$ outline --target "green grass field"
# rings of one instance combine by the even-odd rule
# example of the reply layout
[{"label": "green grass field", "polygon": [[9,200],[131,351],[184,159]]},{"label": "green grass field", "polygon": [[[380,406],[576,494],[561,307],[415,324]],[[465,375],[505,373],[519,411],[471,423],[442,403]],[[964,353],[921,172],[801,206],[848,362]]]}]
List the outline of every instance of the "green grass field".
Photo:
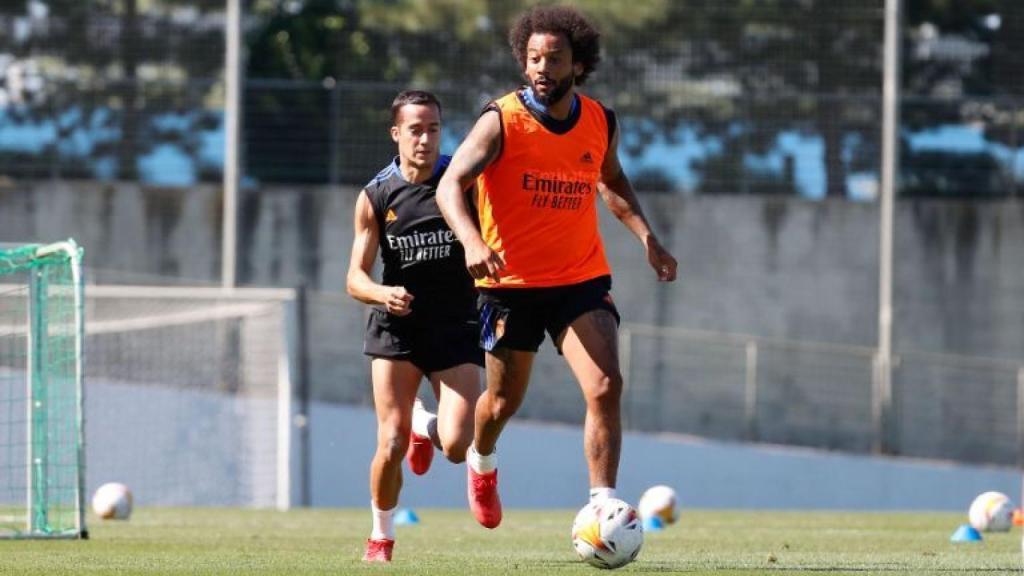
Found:
[{"label": "green grass field", "polygon": [[[306,510],[287,513],[217,509],[141,509],[127,522],[90,520],[90,541],[0,541],[0,574],[36,575],[69,574],[110,575],[136,574],[287,575],[407,574],[432,575],[520,574],[531,575],[604,573],[577,562],[568,537],[573,511],[507,511],[504,524],[492,532],[476,526],[466,510],[419,510],[420,525],[400,527],[392,566],[364,566],[359,560],[369,527],[367,510]],[[956,514],[913,514],[684,511],[681,522],[662,532],[649,534],[637,562],[615,572],[700,575],[777,573],[789,575],[814,574],[1007,574],[1021,571],[1021,536],[1019,527],[1008,534],[988,534],[982,543],[950,544],[949,536],[964,517]]]}]

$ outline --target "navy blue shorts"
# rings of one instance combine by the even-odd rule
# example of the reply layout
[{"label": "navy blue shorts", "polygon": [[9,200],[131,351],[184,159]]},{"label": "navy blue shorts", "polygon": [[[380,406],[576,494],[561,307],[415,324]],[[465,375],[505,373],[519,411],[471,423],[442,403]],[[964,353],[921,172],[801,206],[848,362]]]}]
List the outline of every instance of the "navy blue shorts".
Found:
[{"label": "navy blue shorts", "polygon": [[364,354],[374,357],[409,361],[426,375],[464,364],[483,366],[483,352],[479,345],[479,323],[475,316],[454,317],[420,316],[415,313],[404,317],[395,316],[380,308],[372,308],[367,325],[364,343]]},{"label": "navy blue shorts", "polygon": [[480,289],[478,300],[481,330],[480,345],[484,350],[491,351],[497,348],[536,352],[543,341],[545,330],[549,334],[557,350],[561,353],[558,338],[572,322],[584,314],[593,310],[608,310],[618,323],[620,318],[610,294],[611,277],[606,275],[576,284],[565,286],[534,288],[496,288]]}]

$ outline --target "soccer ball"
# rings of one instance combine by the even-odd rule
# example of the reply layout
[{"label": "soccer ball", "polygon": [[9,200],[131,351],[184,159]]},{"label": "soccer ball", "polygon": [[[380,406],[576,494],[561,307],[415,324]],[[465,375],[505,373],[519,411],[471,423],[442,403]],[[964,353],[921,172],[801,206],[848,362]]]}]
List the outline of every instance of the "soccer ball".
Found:
[{"label": "soccer ball", "polygon": [[612,497],[596,502],[587,503],[576,515],[572,529],[572,542],[577,554],[582,561],[599,568],[613,569],[626,565],[636,558],[643,544],[643,530],[639,516],[634,508],[624,501]]},{"label": "soccer ball", "polygon": [[678,499],[675,490],[665,485],[658,485],[650,488],[644,492],[638,503],[638,510],[641,517],[645,520],[656,517],[665,525],[673,524],[678,518]]},{"label": "soccer ball", "polygon": [[104,484],[97,489],[92,498],[92,506],[95,513],[102,519],[110,519],[127,520],[132,512],[133,497],[129,489],[124,484],[114,482]]},{"label": "soccer ball", "polygon": [[995,532],[1007,532],[1012,525],[1013,511],[1014,505],[1007,495],[993,490],[982,494],[975,498],[970,507],[968,515],[971,526],[980,531]]}]

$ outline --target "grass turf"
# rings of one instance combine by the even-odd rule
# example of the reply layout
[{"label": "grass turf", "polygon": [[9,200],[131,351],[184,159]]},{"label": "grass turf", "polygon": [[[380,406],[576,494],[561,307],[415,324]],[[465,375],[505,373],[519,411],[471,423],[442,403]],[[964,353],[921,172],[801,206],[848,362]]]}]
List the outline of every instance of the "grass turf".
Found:
[{"label": "grass turf", "polygon": [[[392,566],[365,566],[359,561],[369,526],[368,510],[303,510],[286,513],[229,509],[140,509],[126,522],[90,520],[90,541],[0,541],[0,574],[38,575],[207,574],[213,575],[396,574],[436,575],[503,574],[548,575],[599,573],[576,560],[568,536],[574,512],[569,510],[542,511],[508,510],[503,525],[492,532],[478,527],[465,510],[419,510],[420,525],[400,527]],[[778,573],[787,575],[854,574],[1007,574],[1021,571],[1021,529],[1001,534],[986,534],[983,543],[951,544],[948,537],[965,518],[958,514],[907,513],[903,514],[753,511],[684,511],[680,522],[659,533],[648,533],[638,561],[615,572],[701,575]]]}]

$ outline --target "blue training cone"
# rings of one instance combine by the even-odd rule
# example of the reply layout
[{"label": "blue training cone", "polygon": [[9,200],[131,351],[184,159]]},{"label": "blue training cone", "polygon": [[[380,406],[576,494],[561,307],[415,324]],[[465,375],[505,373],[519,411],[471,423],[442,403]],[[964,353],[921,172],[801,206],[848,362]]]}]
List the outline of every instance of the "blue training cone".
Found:
[{"label": "blue training cone", "polygon": [[401,508],[396,511],[394,516],[393,521],[396,526],[405,525],[417,525],[420,521],[416,513],[411,508]]},{"label": "blue training cone", "polygon": [[642,526],[644,532],[658,532],[664,530],[664,522],[660,517],[656,516],[652,516],[644,519]]},{"label": "blue training cone", "polygon": [[950,538],[950,542],[974,542],[982,540],[982,536],[975,528],[968,524],[963,524],[957,528]]}]

